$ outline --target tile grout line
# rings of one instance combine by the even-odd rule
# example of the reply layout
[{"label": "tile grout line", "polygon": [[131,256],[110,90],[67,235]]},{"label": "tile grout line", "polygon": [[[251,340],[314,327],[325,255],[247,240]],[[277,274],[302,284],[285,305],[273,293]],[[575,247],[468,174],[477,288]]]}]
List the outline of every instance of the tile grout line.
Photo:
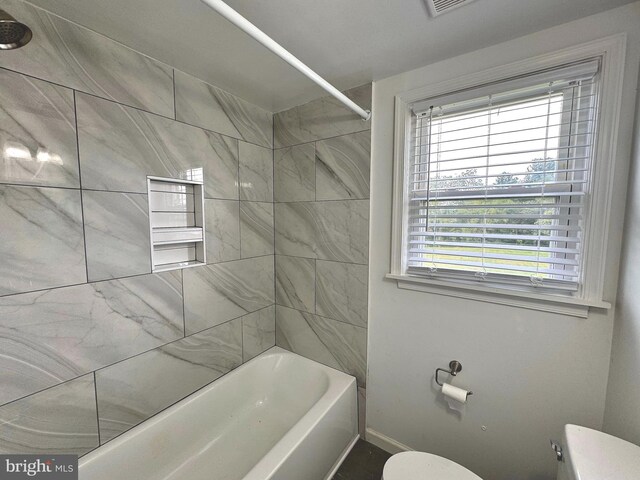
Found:
[{"label": "tile grout line", "polygon": [[78,166],[78,176],[82,225],[85,269],[86,278],[86,282],[82,283],[88,283],[90,280],[88,264],[89,262],[87,248],[86,225],[84,202],[84,196],[82,186],[82,177],[80,157],[79,136],[78,118],[77,109],[77,102],[76,91],[72,89],[73,95],[75,131],[76,147]]},{"label": "tile grout line", "polygon": [[[148,192],[107,189],[94,188],[88,187],[72,187],[53,185],[20,183],[0,181],[0,187],[33,188],[71,190],[81,190],[87,192],[94,192],[120,194],[133,195],[142,195],[147,196]],[[291,203],[311,203],[314,201],[273,202],[265,201],[259,201],[247,200],[248,202],[257,203],[276,203],[280,204]],[[204,200],[229,201],[238,201],[238,198],[210,197],[205,196]],[[345,200],[324,200],[321,202],[330,202],[343,201]],[[356,200],[369,200],[367,199],[353,199]]]},{"label": "tile grout line", "polygon": [[[100,96],[94,93],[88,92],[72,87],[16,70],[0,66],[0,70],[4,70],[19,75],[34,79],[62,88],[95,98],[109,102],[162,118],[168,120],[174,121],[178,123],[209,132],[225,137],[233,139],[264,148],[273,148],[273,145],[270,146],[256,143],[252,141],[222,133],[205,127],[179,120],[166,115],[147,110],[139,106],[132,105],[110,98]],[[237,96],[229,94],[264,111],[267,111]],[[175,68],[168,66],[175,71]]]},{"label": "tile grout line", "polygon": [[97,430],[98,436],[98,445],[100,446],[102,445],[101,436],[100,418],[99,413],[99,408],[97,388],[97,380],[96,371],[92,371],[93,375],[94,390],[96,409]]},{"label": "tile grout line", "polygon": [[277,330],[277,308],[275,307],[277,300],[277,273],[276,250],[277,252],[276,243],[276,228],[277,228],[275,203],[276,197],[276,177],[275,154],[275,136],[276,132],[275,119],[275,113],[272,116],[272,148],[271,152],[272,166],[272,202],[273,224],[273,288],[274,310],[274,346],[277,345],[277,341],[275,333]]},{"label": "tile grout line", "polygon": [[[80,286],[97,284],[107,282],[115,282],[134,278],[157,275],[173,272],[177,270],[185,271],[192,268],[178,268],[180,269],[169,270],[158,272],[153,272],[151,271],[143,273],[130,275],[121,277],[117,277],[71,284],[33,290],[8,294],[4,295],[0,295],[0,302],[6,298],[40,292],[56,290],[66,288],[80,287]],[[272,256],[268,254],[266,255],[259,255],[251,257],[229,260],[201,265],[200,267],[205,266],[226,265],[235,262]]]},{"label": "tile grout line", "polygon": [[[214,379],[210,381],[199,387],[190,393],[186,395],[179,398],[165,407],[159,410],[148,417],[146,419],[139,422],[120,433],[111,438],[104,443],[99,446],[105,445],[115,439],[121,436],[142,423],[160,414],[170,408],[179,403],[188,397],[195,394],[200,391],[209,386],[216,381],[224,377],[228,374],[232,372],[241,366],[244,362],[237,366],[230,369]],[[90,451],[93,451],[99,447],[96,447]]]},{"label": "tile grout line", "polygon": [[288,148],[297,147],[307,145],[313,143],[329,140],[331,140],[342,137],[366,132],[371,131],[371,127],[360,130],[356,130],[351,132],[345,133],[340,134],[327,137],[317,138],[299,143],[292,144],[288,145],[278,146],[277,148],[274,144],[274,150],[282,150]]},{"label": "tile grout line", "polygon": [[181,285],[182,303],[182,307],[183,327],[183,338],[186,338],[186,304],[185,300],[184,275],[184,269],[181,269],[180,273],[181,279]]},{"label": "tile grout line", "polygon": [[291,307],[286,305],[276,304],[277,306],[294,310],[298,311],[299,313],[313,315],[321,318],[327,320],[350,326],[361,329],[368,330],[368,326],[357,325],[352,323],[326,316],[327,315],[321,315],[317,313],[305,311],[295,307]]},{"label": "tile grout line", "polygon": [[177,121],[177,109],[176,92],[176,88],[175,73],[176,69],[172,67],[172,77],[173,97],[173,98],[174,120]]},{"label": "tile grout line", "polygon": [[36,395],[91,374],[95,374],[100,371],[125,362],[153,351],[162,349],[172,344],[221,326],[243,318],[250,314],[261,311],[276,305],[275,302],[252,312],[247,312],[237,317],[225,321],[219,324],[193,332],[184,337],[179,337],[173,340],[164,343],[157,346],[111,363],[77,375],[71,378],[62,381],[53,385],[45,387],[33,392],[19,397],[2,404],[0,404],[0,408]]}]

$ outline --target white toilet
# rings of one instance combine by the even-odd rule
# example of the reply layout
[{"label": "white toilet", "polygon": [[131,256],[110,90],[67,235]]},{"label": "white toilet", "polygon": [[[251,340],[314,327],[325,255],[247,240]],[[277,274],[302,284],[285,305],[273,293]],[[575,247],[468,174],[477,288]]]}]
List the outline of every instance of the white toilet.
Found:
[{"label": "white toilet", "polygon": [[[636,480],[640,479],[640,447],[610,435],[584,427],[573,425],[565,425],[562,446],[558,453],[559,461],[557,480]],[[382,480],[482,480],[477,475],[456,463],[439,456],[421,452],[404,452],[392,456],[385,464]]]},{"label": "white toilet", "polygon": [[573,425],[566,425],[564,432],[562,444],[562,459],[559,464],[557,480],[635,480],[640,479],[640,447],[624,440],[589,428]]}]

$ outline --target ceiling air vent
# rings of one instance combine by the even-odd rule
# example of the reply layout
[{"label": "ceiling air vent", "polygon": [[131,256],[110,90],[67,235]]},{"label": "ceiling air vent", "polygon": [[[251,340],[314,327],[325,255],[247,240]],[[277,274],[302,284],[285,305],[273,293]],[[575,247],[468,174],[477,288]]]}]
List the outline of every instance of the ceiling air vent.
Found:
[{"label": "ceiling air vent", "polygon": [[434,17],[438,16],[449,11],[464,5],[471,3],[474,0],[425,0],[430,13]]}]

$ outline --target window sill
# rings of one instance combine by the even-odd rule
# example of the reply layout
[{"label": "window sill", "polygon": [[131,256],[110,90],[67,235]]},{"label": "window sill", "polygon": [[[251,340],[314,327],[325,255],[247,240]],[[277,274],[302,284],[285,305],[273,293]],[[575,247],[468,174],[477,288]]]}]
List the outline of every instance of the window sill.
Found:
[{"label": "window sill", "polygon": [[479,285],[457,284],[445,281],[407,275],[387,274],[386,278],[396,280],[398,288],[456,297],[529,309],[584,318],[588,316],[589,308],[610,309],[612,304],[604,301],[596,301],[544,294],[527,291],[495,287],[488,285]]}]

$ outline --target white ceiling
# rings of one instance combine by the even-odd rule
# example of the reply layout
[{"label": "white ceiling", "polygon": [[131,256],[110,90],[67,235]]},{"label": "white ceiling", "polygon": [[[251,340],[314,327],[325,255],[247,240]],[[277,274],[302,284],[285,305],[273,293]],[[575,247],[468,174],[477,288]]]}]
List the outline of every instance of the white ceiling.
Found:
[{"label": "white ceiling", "polygon": [[[430,18],[423,0],[227,0],[230,5],[321,75],[342,90],[540,30],[628,3],[635,0],[478,0],[436,18]],[[148,55],[209,82],[271,111],[277,112],[322,96],[322,90],[198,0],[29,0],[34,4],[102,33]]]}]

